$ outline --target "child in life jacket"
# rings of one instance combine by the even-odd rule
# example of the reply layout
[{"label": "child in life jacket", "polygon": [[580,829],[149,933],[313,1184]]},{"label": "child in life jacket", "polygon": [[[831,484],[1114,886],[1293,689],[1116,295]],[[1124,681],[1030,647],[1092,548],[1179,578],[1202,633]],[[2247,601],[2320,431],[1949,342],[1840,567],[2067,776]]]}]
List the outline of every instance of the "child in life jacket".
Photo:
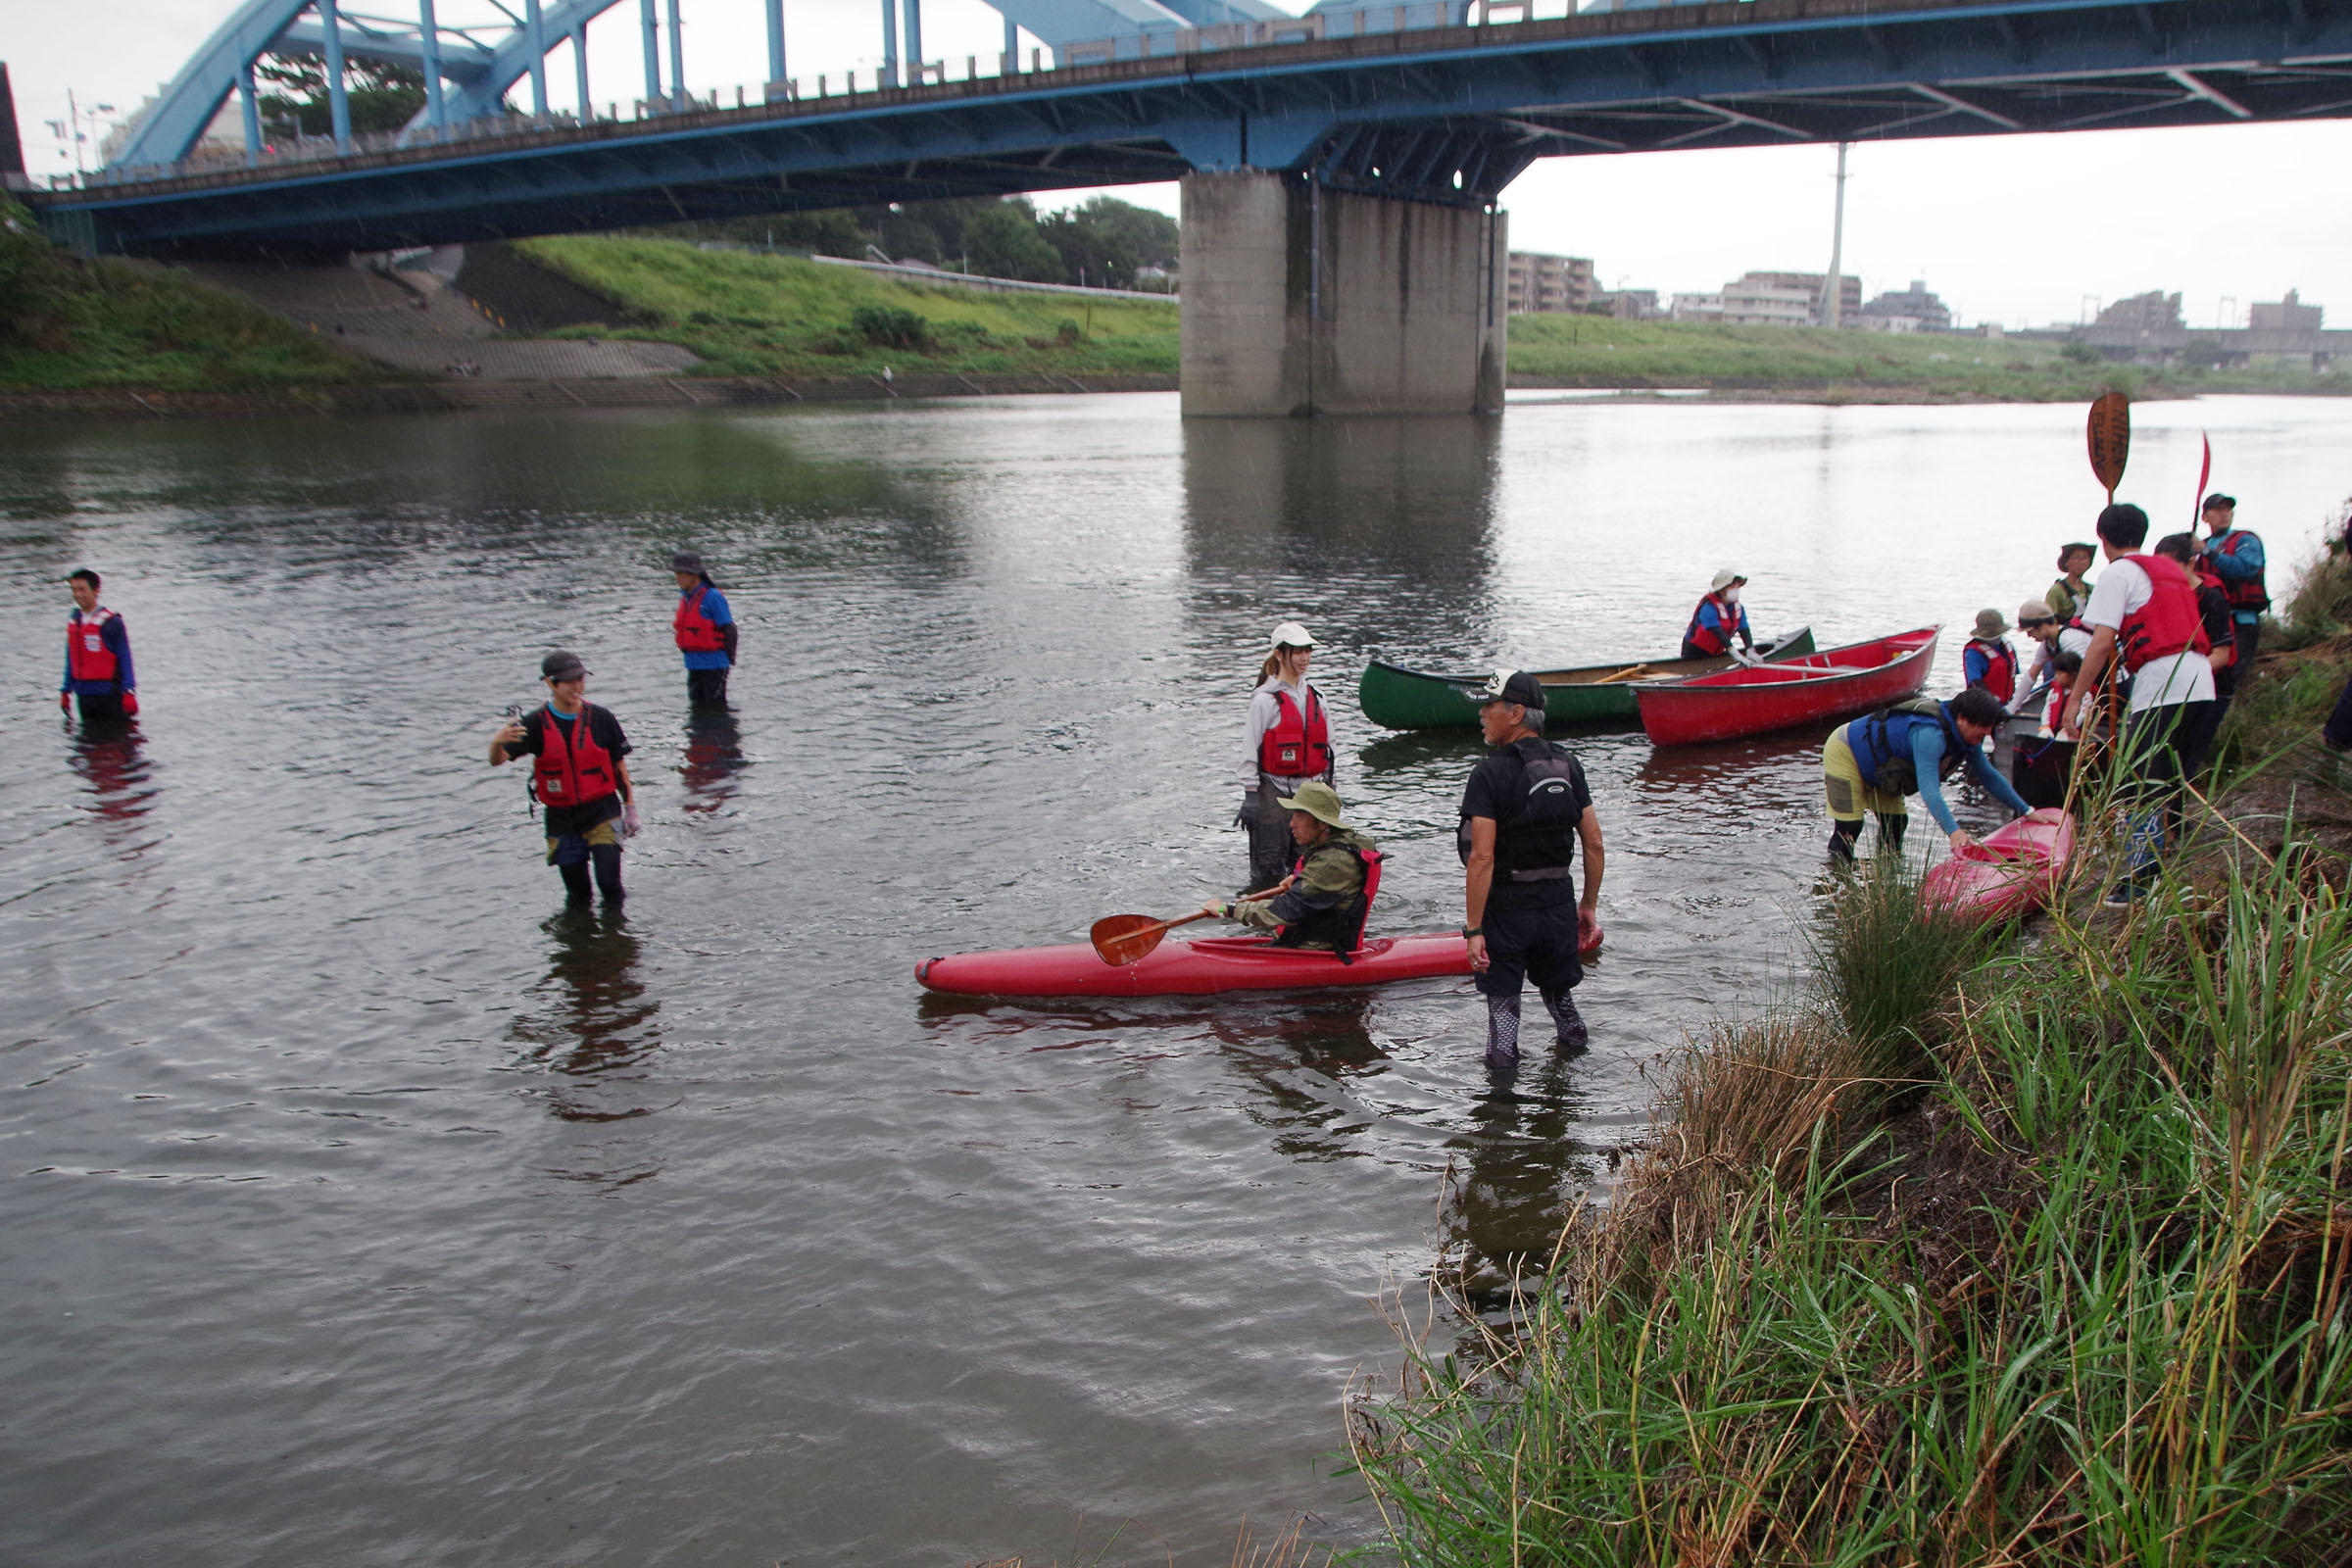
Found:
[{"label": "child in life jacket", "polygon": [[2044,737],[2054,735],[2062,721],[2069,695],[2082,667],[2082,657],[2079,653],[2063,651],[2052,655],[2049,682],[2049,700],[2038,734]]}]

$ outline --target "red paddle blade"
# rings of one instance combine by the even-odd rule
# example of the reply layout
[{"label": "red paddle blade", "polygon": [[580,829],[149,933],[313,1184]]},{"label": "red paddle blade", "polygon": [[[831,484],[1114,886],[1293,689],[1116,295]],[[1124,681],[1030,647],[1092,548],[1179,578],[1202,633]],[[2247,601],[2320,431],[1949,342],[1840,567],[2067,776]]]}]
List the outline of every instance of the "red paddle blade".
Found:
[{"label": "red paddle blade", "polygon": [[1135,962],[1154,950],[1165,936],[1167,922],[1139,914],[1116,914],[1098,920],[1090,929],[1090,940],[1099,956],[1107,964],[1119,966]]},{"label": "red paddle blade", "polygon": [[2121,483],[2127,465],[2131,433],[2129,402],[2123,393],[2111,391],[2102,395],[2091,405],[2087,424],[2087,440],[2090,465],[2099,483],[2112,495]]}]

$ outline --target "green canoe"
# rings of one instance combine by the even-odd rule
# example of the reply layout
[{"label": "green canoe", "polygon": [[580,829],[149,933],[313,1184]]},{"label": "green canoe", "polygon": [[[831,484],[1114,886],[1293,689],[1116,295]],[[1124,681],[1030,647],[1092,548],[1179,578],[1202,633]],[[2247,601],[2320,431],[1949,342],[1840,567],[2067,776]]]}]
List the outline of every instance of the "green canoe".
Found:
[{"label": "green canoe", "polygon": [[[1728,657],[1698,660],[1615,661],[1595,665],[1535,672],[1546,691],[1546,718],[1551,726],[1639,723],[1636,686],[1649,682],[1674,680],[1729,667],[1734,662]],[[1476,693],[1489,676],[1426,673],[1375,661],[1368,663],[1358,681],[1360,710],[1374,723],[1393,729],[1475,727],[1479,719]],[[1809,625],[1776,641],[1759,644],[1757,653],[1766,660],[1811,654],[1815,645]]]}]

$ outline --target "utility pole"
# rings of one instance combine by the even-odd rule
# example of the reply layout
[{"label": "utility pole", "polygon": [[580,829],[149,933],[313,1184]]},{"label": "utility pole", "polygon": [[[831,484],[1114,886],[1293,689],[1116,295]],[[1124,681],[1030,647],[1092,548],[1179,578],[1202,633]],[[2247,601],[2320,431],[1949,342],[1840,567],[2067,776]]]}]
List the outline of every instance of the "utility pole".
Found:
[{"label": "utility pole", "polygon": [[1841,325],[1842,279],[1841,272],[1842,226],[1849,142],[1840,141],[1838,145],[1833,248],[1826,280],[1822,316],[1823,324],[1834,330]]}]

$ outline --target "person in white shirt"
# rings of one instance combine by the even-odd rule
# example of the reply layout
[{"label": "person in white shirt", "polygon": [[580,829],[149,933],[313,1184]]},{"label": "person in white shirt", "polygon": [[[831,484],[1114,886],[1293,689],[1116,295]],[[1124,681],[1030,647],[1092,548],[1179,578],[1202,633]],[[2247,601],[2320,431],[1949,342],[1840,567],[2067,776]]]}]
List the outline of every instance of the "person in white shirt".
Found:
[{"label": "person in white shirt", "polygon": [[1296,852],[1290,833],[1291,798],[1304,782],[1314,778],[1337,787],[1327,710],[1318,691],[1306,679],[1315,641],[1303,625],[1286,620],[1273,630],[1270,649],[1249,706],[1243,742],[1234,776],[1244,793],[1236,822],[1249,832],[1250,873],[1245,893],[1272,887],[1289,874]]},{"label": "person in white shirt", "polygon": [[2176,815],[2188,754],[2208,719],[2216,694],[2208,645],[2191,581],[2173,563],[2139,553],[2150,526],[2142,509],[2120,503],[2101,512],[2096,528],[2109,568],[2099,576],[2083,615],[2093,633],[2059,734],[2064,740],[2078,740],[2112,665],[2120,662],[2130,677],[2131,689],[2120,756],[2132,785],[2133,805],[2125,874],[2106,895],[2109,906],[2127,906],[2145,895],[2155,874],[2168,819]]}]

